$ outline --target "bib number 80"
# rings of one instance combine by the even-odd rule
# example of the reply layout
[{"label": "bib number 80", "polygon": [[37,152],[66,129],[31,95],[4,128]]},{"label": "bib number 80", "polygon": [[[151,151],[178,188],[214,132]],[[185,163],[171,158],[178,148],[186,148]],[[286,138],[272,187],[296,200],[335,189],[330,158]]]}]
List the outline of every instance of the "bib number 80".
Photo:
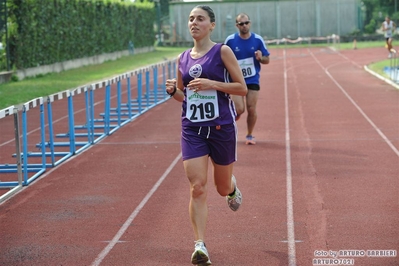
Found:
[{"label": "bib number 80", "polygon": [[242,73],[244,77],[244,78],[248,76],[252,76],[252,69],[248,67],[249,68],[242,68]]}]

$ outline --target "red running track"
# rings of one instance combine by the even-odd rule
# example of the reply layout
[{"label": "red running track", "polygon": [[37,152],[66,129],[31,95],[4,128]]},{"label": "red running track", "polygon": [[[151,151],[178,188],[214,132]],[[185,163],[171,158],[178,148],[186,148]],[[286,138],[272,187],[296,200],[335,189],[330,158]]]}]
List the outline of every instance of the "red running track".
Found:
[{"label": "red running track", "polygon": [[[257,145],[247,147],[243,142],[246,131],[245,116],[238,121],[239,133],[239,147],[235,173],[239,187],[243,194],[243,205],[237,213],[231,212],[223,198],[217,195],[210,181],[209,212],[206,241],[213,265],[243,266],[319,265],[329,262],[333,265],[399,265],[399,90],[363,70],[365,64],[384,59],[386,54],[384,49],[345,50],[338,53],[326,48],[298,49],[271,49],[271,64],[262,68],[261,89],[258,105],[258,121],[255,133]],[[193,234],[188,215],[189,187],[182,166],[179,143],[180,127],[180,103],[170,100],[146,113],[89,149],[50,171],[0,206],[0,265],[189,265],[194,243]],[[334,257],[334,251],[341,255]]]}]

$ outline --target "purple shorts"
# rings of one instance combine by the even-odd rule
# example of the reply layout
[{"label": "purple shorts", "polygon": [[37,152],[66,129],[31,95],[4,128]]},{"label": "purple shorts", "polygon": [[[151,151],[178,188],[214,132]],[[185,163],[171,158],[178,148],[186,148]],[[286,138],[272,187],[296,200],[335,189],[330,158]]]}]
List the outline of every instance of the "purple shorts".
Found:
[{"label": "purple shorts", "polygon": [[209,155],[216,164],[223,165],[229,165],[237,160],[237,132],[236,123],[219,126],[204,126],[200,127],[196,126],[186,126],[182,128],[181,140],[182,156],[183,160],[191,159],[207,155]]}]

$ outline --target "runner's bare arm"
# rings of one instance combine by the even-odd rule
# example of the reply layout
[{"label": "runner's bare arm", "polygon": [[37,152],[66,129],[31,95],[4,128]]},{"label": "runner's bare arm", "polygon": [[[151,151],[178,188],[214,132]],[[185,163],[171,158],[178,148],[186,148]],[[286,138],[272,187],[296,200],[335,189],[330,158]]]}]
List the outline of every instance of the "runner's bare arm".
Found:
[{"label": "runner's bare arm", "polygon": [[177,60],[177,78],[175,79],[170,79],[166,80],[166,90],[168,94],[176,100],[180,102],[182,102],[184,99],[184,94],[182,90],[183,86],[183,82],[182,79],[181,74],[178,70],[179,61],[180,55]]}]

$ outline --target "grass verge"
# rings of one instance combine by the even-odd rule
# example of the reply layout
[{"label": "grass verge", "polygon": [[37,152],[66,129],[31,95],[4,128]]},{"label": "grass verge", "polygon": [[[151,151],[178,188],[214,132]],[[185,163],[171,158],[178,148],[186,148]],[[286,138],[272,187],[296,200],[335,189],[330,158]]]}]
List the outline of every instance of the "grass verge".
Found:
[{"label": "grass verge", "polygon": [[373,71],[382,76],[389,78],[389,76],[383,71],[384,67],[389,66],[390,64],[390,60],[384,60],[382,61],[381,61],[368,65],[368,68]]},{"label": "grass verge", "polygon": [[157,47],[155,51],[151,52],[122,57],[116,60],[105,62],[101,64],[87,66],[57,73],[53,73],[25,79],[21,81],[0,84],[0,110],[13,105],[24,103],[36,98],[42,97],[66,90],[75,88],[98,81],[104,80],[111,77],[131,71],[166,60],[172,59],[187,48],[177,47],[168,48],[164,47]]},{"label": "grass verge", "polygon": [[[75,88],[98,81],[141,68],[165,60],[169,60],[174,58],[187,48],[185,47],[157,47],[155,51],[146,53],[127,56],[121,58],[113,61],[108,61],[101,64],[88,66],[61,72],[48,74],[22,80],[22,81],[0,84],[0,109],[6,108],[12,105],[16,105],[27,102],[38,97],[42,97],[66,90]],[[390,65],[388,59],[383,61],[374,63],[369,66],[370,69],[381,75],[387,76],[383,71],[384,66]],[[374,42],[357,42],[357,48],[360,49],[374,47],[384,47],[384,41],[376,41]],[[340,43],[338,49],[353,49],[353,43]],[[297,48],[301,46],[299,45],[277,46],[273,45],[267,46],[271,49],[278,48]],[[323,44],[313,44],[312,46],[323,46]],[[304,48],[310,45],[303,45]]]}]

